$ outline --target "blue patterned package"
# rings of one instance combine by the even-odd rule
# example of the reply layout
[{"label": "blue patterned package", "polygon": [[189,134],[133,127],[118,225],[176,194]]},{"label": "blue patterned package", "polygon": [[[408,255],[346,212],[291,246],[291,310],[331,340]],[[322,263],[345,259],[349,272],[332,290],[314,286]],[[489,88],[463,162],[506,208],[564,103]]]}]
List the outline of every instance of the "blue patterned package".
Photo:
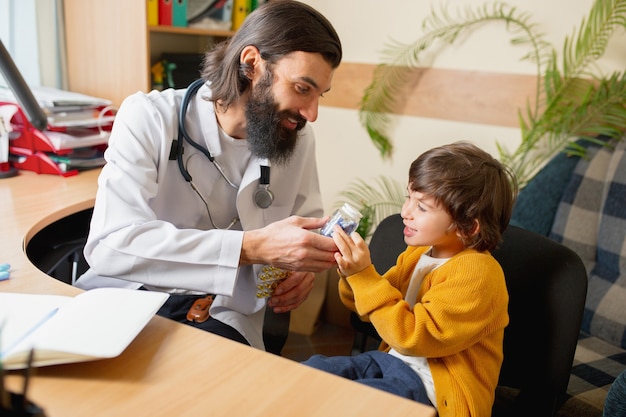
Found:
[{"label": "blue patterned package", "polygon": [[357,210],[347,203],[344,203],[343,206],[335,211],[327,223],[320,229],[320,234],[328,237],[332,237],[334,225],[338,225],[349,235],[356,230],[363,215]]}]

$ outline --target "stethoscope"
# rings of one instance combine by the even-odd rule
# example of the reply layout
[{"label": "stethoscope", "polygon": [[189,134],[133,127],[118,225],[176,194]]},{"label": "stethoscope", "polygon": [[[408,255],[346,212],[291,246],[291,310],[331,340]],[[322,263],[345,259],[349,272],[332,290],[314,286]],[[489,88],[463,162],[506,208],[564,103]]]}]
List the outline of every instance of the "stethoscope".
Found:
[{"label": "stethoscope", "polygon": [[[207,157],[227,183],[232,187],[238,191],[239,187],[227,177],[221,165],[217,162],[208,149],[203,147],[192,139],[186,129],[185,122],[188,107],[191,100],[205,83],[204,79],[198,79],[189,86],[182,100],[179,113],[178,128],[178,138],[176,145],[176,157],[181,174],[200,198],[203,202],[207,210],[211,223],[214,228],[219,229],[213,221],[209,208],[208,203],[199,191],[193,182],[192,178],[183,161],[183,141],[187,142]],[[272,203],[274,198],[273,194],[269,188],[270,182],[270,165],[260,165],[260,173],[259,186],[253,196],[253,200],[258,207],[264,209],[269,207]],[[236,216],[225,229],[230,229],[240,220]]]}]

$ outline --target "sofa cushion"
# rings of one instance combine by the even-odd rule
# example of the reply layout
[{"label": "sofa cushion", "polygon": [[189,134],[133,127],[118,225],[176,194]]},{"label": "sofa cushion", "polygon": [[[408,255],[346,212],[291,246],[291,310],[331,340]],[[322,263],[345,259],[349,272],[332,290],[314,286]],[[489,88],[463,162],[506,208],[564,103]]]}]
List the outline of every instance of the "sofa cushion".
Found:
[{"label": "sofa cushion", "polygon": [[571,248],[578,253],[587,267],[589,282],[586,305],[581,330],[626,349],[626,310],[624,303],[626,296],[626,141],[620,141],[614,149],[608,148],[589,148],[588,158],[581,159],[577,164],[569,183],[562,196],[549,237]]},{"label": "sofa cushion", "polygon": [[626,370],[626,351],[599,338],[581,332],[576,350],[565,401],[557,413],[557,417],[601,417],[605,399],[613,381],[618,375]]},{"label": "sofa cushion", "polygon": [[516,226],[535,232],[544,236],[549,236],[554,218],[563,193],[580,158],[568,156],[564,153],[560,152],[546,164],[520,192],[514,207],[510,223]]}]

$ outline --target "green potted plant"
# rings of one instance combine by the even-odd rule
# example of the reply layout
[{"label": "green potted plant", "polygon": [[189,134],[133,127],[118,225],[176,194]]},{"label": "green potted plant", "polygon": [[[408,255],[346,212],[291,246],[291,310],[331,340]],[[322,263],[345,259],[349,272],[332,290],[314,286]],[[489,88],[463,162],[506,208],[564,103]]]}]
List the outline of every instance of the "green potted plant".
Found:
[{"label": "green potted plant", "polygon": [[[519,146],[510,153],[502,143],[497,143],[500,160],[512,168],[522,189],[544,164],[559,152],[583,156],[586,148],[575,142],[580,139],[605,145],[598,137],[621,138],[626,130],[626,71],[616,71],[610,74],[600,73],[594,63],[604,54],[609,40],[614,32],[621,27],[626,28],[626,0],[595,0],[587,17],[582,19],[580,28],[565,38],[563,46],[557,49],[546,41],[529,14],[507,4],[498,1],[473,8],[469,6],[459,10],[455,16],[444,6],[432,10],[430,15],[423,21],[424,35],[412,42],[404,44],[394,43],[383,52],[384,62],[377,66],[372,81],[365,91],[359,109],[360,119],[374,145],[380,150],[382,158],[391,158],[393,149],[389,133],[391,116],[395,105],[403,99],[403,93],[413,71],[424,65],[420,59],[428,51],[446,44],[452,45],[483,26],[501,22],[511,37],[511,44],[517,47],[526,46],[529,51],[521,58],[533,63],[536,68],[537,80],[534,100],[518,113],[522,138]],[[341,195],[354,203],[367,202],[368,207],[376,209],[395,195],[393,180],[378,180],[379,191],[359,180]],[[370,223],[373,227],[385,215],[371,214],[374,219]]]}]

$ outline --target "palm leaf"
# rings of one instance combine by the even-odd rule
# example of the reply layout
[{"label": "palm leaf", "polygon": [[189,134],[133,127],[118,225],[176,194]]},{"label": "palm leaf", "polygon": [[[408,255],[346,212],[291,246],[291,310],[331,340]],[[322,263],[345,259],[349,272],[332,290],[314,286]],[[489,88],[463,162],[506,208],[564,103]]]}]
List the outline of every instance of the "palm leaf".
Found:
[{"label": "palm leaf", "polygon": [[[526,117],[522,126],[522,143],[513,153],[508,153],[502,144],[498,146],[501,160],[509,165],[516,174],[521,188],[525,186],[545,163],[561,150],[571,155],[572,149],[576,149],[577,155],[584,156],[584,148],[572,148],[573,141],[577,138],[593,142],[597,136],[620,138],[626,130],[626,111],[624,105],[626,103],[625,74],[616,72],[607,77],[596,76],[593,72],[595,61],[603,55],[611,35],[620,26],[626,26],[626,0],[597,0],[593,5],[588,18],[582,20],[580,30],[564,40],[562,66],[559,70],[556,52],[551,53],[544,69],[538,95],[541,99],[539,110],[527,108]],[[606,145],[607,141],[602,140],[598,142]]]},{"label": "palm leaf", "polygon": [[394,112],[410,78],[419,65],[424,65],[424,55],[432,49],[443,44],[453,44],[458,38],[494,21],[503,21],[508,31],[514,35],[513,44],[530,44],[532,51],[522,58],[540,65],[546,58],[546,49],[548,45],[539,34],[534,31],[536,25],[530,21],[530,16],[505,3],[495,2],[491,4],[486,4],[475,10],[468,7],[459,10],[455,16],[451,15],[445,6],[438,10],[433,10],[423,23],[426,35],[408,44],[393,42],[388,45],[383,52],[384,62],[376,67],[372,81],[366,89],[360,103],[359,114],[360,120],[374,144],[379,150],[383,158],[391,157],[393,148],[388,133],[391,120],[390,115]]}]

